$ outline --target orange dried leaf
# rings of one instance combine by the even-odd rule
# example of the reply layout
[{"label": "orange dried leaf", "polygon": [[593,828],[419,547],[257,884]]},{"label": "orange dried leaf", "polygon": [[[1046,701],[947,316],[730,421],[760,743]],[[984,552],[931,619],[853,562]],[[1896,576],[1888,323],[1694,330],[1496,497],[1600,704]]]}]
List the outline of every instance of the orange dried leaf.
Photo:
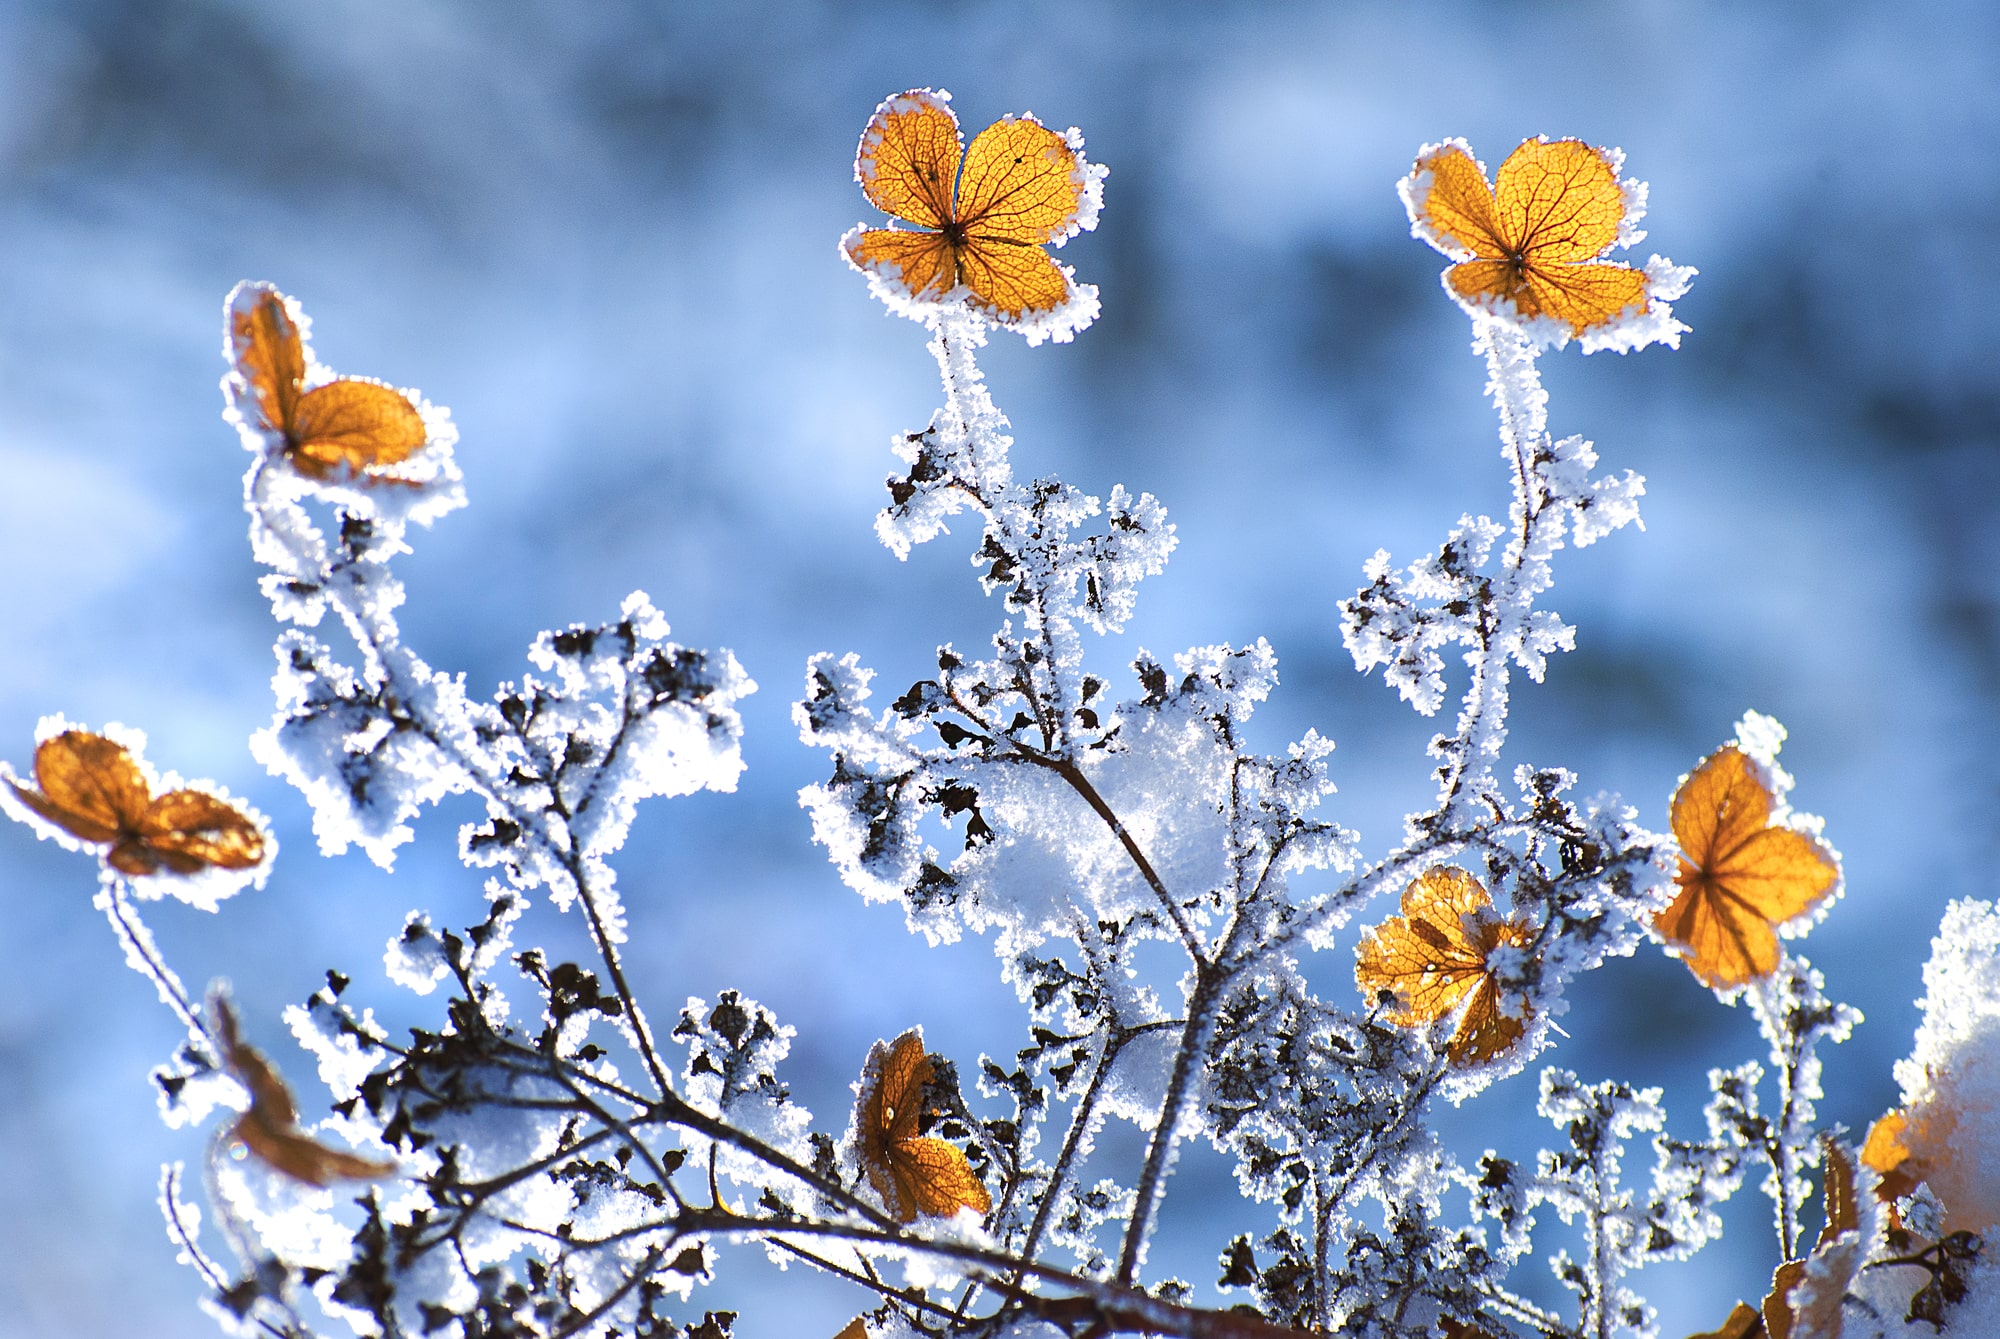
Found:
[{"label": "orange dried leaf", "polygon": [[1699,979],[1716,990],[1734,989],[1775,972],[1780,957],[1776,928],[1811,911],[1833,890],[1840,872],[1822,845],[1803,832],[1770,823],[1774,797],[1745,753],[1729,745],[1702,762],[1676,790],[1671,807],[1673,830],[1681,851],[1677,898],[1655,917],[1654,929],[1674,947]]},{"label": "orange dried leaf", "polygon": [[217,796],[195,789],[178,789],[154,798],[142,767],[125,746],[102,735],[70,729],[42,741],[36,748],[34,766],[36,790],[9,782],[17,798],[33,812],[85,842],[108,845],[105,861],[119,872],[133,877],[156,874],[162,869],[188,876],[209,867],[239,870],[255,867],[265,856],[265,838],[253,819]]},{"label": "orange dried leaf", "polygon": [[1822,1136],[1824,1179],[1825,1222],[1817,1244],[1827,1246],[1843,1233],[1858,1231],[1861,1225],[1859,1206],[1856,1198],[1857,1168],[1855,1156],[1848,1146],[1829,1137]]},{"label": "orange dried leaf", "polygon": [[1072,140],[1027,116],[1003,118],[979,134],[965,152],[959,124],[945,95],[921,88],[884,101],[869,121],[856,156],[856,177],[872,204],[923,231],[857,228],[843,243],[856,267],[887,277],[912,299],[940,299],[963,286],[975,307],[1002,324],[1055,312],[1074,296],[1073,284],[1041,247],[1060,244],[1094,219],[1096,173],[1087,167]]},{"label": "orange dried leaf", "polygon": [[1912,1192],[1925,1179],[1922,1164],[1914,1159],[1906,1140],[1909,1130],[1909,1118],[1903,1110],[1895,1109],[1878,1118],[1870,1128],[1861,1153],[1861,1160],[1879,1174],[1878,1195],[1885,1200],[1895,1200]]},{"label": "orange dried leaf", "polygon": [[282,437],[284,453],[298,472],[321,481],[339,475],[362,476],[403,462],[426,444],[428,431],[420,411],[405,394],[384,384],[363,378],[339,378],[308,390],[304,386],[309,364],[290,300],[269,285],[246,285],[230,303],[230,346],[237,374],[246,388],[260,428]]},{"label": "orange dried leaf", "polygon": [[868,1333],[863,1316],[852,1319],[833,1339],[868,1339]]},{"label": "orange dried leaf", "polygon": [[230,1135],[273,1170],[300,1182],[323,1188],[339,1180],[373,1180],[392,1175],[397,1169],[395,1162],[371,1159],[319,1143],[298,1128],[296,1106],[288,1089],[270,1062],[258,1051],[241,1040],[233,1009],[219,995],[213,1001],[222,1036],[226,1066],[251,1094],[251,1107],[231,1128]]},{"label": "orange dried leaf", "polygon": [[1765,1333],[1763,1312],[1739,1301],[1718,1330],[1690,1336],[1690,1339],[1760,1339]]},{"label": "orange dried leaf", "polygon": [[1402,915],[1390,917],[1365,935],[1357,953],[1356,980],[1364,995],[1373,997],[1386,990],[1397,998],[1388,1020],[1410,1028],[1435,1022],[1463,1005],[1464,1011],[1446,1049],[1451,1062],[1479,1064],[1508,1049],[1523,1033],[1526,1021],[1500,1012],[1498,988],[1488,965],[1489,954],[1502,945],[1525,946],[1533,937],[1527,923],[1495,915],[1490,896],[1474,876],[1454,866],[1434,866],[1414,880],[1402,893]]},{"label": "orange dried leaf", "polygon": [[984,1215],[991,1210],[991,1197],[960,1149],[945,1140],[918,1134],[927,1111],[925,1093],[934,1072],[919,1029],[911,1029],[891,1043],[876,1042],[864,1067],[856,1108],[857,1152],[860,1165],[891,1215],[900,1222],[912,1222],[919,1216],[948,1216],[967,1206]]},{"label": "orange dried leaf", "polygon": [[1861,1153],[1862,1161],[1879,1173],[1878,1198],[1891,1202],[1926,1184],[1944,1207],[1943,1233],[1970,1232],[1989,1235],[2000,1223],[2000,1184],[1987,1160],[1982,1161],[1979,1140],[1967,1138],[1962,1127],[1963,1109],[1935,1090],[1910,1106],[1889,1111],[1872,1125]]},{"label": "orange dried leaf", "polygon": [[1562,321],[1576,337],[1630,312],[1645,312],[1648,301],[1648,276],[1632,267],[1600,259],[1619,242],[1628,207],[1613,154],[1577,140],[1527,140],[1501,166],[1491,187],[1481,167],[1461,143],[1442,144],[1416,161],[1408,193],[1416,223],[1431,243],[1459,262],[1446,275],[1451,290],[1469,305],[1490,309],[1508,304],[1522,318],[1550,317]]},{"label": "orange dried leaf", "polygon": [[1795,1320],[1789,1299],[1791,1293],[1805,1277],[1806,1265],[1804,1261],[1787,1261],[1776,1268],[1773,1275],[1772,1286],[1762,1305],[1762,1317],[1769,1339],[1790,1339]]}]

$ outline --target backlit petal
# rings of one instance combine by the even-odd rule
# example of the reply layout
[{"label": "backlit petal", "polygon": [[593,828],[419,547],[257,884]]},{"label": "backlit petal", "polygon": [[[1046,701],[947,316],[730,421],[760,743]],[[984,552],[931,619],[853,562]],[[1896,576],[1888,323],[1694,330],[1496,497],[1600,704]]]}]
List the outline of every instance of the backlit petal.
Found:
[{"label": "backlit petal", "polygon": [[853,232],[846,241],[846,254],[856,267],[889,278],[913,297],[938,298],[957,285],[957,271],[953,250],[939,233],[881,229]]},{"label": "backlit petal", "polygon": [[1493,194],[1498,232],[1508,251],[1543,265],[1580,262],[1600,257],[1616,243],[1627,206],[1614,161],[1606,151],[1573,139],[1550,141],[1531,139],[1521,144],[1499,169]]},{"label": "backlit petal", "polygon": [[1070,298],[1071,286],[1060,267],[1039,247],[970,239],[958,254],[961,279],[973,295],[973,304],[1004,320],[1015,320],[1026,314],[1052,312]]},{"label": "backlit petal", "polygon": [[956,216],[970,237],[1036,245],[1059,242],[1075,234],[1087,190],[1093,185],[1066,137],[1025,116],[1002,118],[977,136],[968,150],[958,193]]},{"label": "backlit petal", "polygon": [[862,136],[856,157],[855,174],[868,199],[879,209],[925,228],[941,228],[953,219],[952,202],[962,154],[962,140],[957,119],[948,107],[948,95],[918,88],[885,100],[876,110]]},{"label": "backlit petal", "polygon": [[399,391],[377,382],[345,377],[309,391],[298,400],[291,434],[293,463],[301,472],[321,479],[341,469],[354,475],[372,467],[391,466],[408,458],[426,443],[426,427],[416,407]]},{"label": "backlit petal", "polygon": [[1461,142],[1452,141],[1436,147],[1417,159],[1404,193],[1419,233],[1434,246],[1457,259],[1469,256],[1498,259],[1509,251],[1496,217],[1494,197],[1480,165]]}]

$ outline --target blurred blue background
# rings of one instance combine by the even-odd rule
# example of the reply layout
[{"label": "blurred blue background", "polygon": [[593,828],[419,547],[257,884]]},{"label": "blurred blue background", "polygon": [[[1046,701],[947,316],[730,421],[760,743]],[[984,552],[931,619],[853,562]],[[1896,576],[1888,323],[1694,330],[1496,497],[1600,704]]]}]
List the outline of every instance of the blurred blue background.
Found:
[{"label": "blurred blue background", "polygon": [[[638,977],[656,1016],[734,985],[805,1026],[791,1072],[797,1094],[837,1131],[866,1045],[916,1022],[960,1061],[1018,1046],[1018,1012],[983,943],[930,952],[837,883],[793,798],[827,769],[788,723],[809,653],[855,650],[899,692],[946,639],[977,648],[999,615],[971,583],[966,526],[900,564],[871,539],[892,432],[923,425],[938,396],[919,328],[884,315],[834,252],[842,230],[874,215],[849,179],[855,138],[879,98],[915,84],[949,87],[971,132],[1008,111],[1081,126],[1110,175],[1103,223],[1061,254],[1103,292],[1104,317],[1067,348],[997,338],[984,365],[1018,432],[1017,470],[1160,494],[1183,543],[1099,668],[1200,643],[1271,638],[1285,683],[1258,721],[1271,750],[1313,726],[1339,741],[1335,814],[1379,854],[1429,792],[1426,723],[1350,665],[1335,612],[1376,547],[1414,559],[1464,511],[1503,509],[1505,478],[1465,319],[1438,289],[1441,258],[1412,239],[1392,186],[1421,142],[1462,134],[1491,163],[1535,132],[1621,145],[1652,191],[1651,250],[1699,267],[1683,350],[1546,359],[1554,431],[1593,437],[1607,466],[1647,476],[1646,527],[1560,559],[1551,605],[1579,627],[1579,648],[1517,694],[1512,759],[1569,766],[1663,825],[1672,783],[1754,706],[1789,725],[1796,798],[1845,854],[1848,896],[1805,948],[1868,1023],[1829,1059],[1826,1116],[1858,1130],[1892,1101],[1930,935],[1948,898],[1993,894],[2000,664],[1994,545],[2000,520],[1993,220],[2000,215],[2000,12],[1985,3],[1569,3],[735,4],[0,0],[0,755],[24,766],[42,713],[143,727],[159,765],[219,780],[269,814],[285,850],[270,885],[210,917],[166,904],[152,921],[185,978],[232,977],[253,1033],[300,1079],[310,1072],[276,1020],[338,964],[392,1024],[431,1017],[381,975],[381,947],[413,905],[469,924],[481,899],[452,854],[463,804],[429,817],[394,873],[316,853],[302,800],[261,774],[244,740],[268,720],[271,627],[244,544],[240,446],[219,419],[220,300],[238,278],[268,279],[301,298],[333,367],[416,386],[455,413],[471,507],[414,538],[405,626],[422,653],[488,692],[539,629],[606,617],[643,586],[691,644],[733,647],[763,690],[748,703],[743,790],[648,807],[622,864]],[[207,1335],[153,1208],[159,1162],[201,1157],[201,1136],[160,1127],[145,1078],[176,1032],[90,908],[91,867],[9,824],[0,839],[0,1335]],[[1555,1063],[1668,1087],[1674,1128],[1698,1132],[1706,1067],[1762,1053],[1746,1011],[1721,1008],[1652,947],[1581,985]],[[1670,1334],[1710,1328],[1769,1277],[1768,1210],[1746,1190],[1726,1241],[1696,1264],[1642,1278]],[[832,1334],[860,1296],[740,1253],[708,1300],[744,1306],[740,1336]],[[1154,1259],[1203,1285],[1242,1216],[1219,1158],[1187,1157]],[[1535,1138],[1530,1074],[1455,1118],[1463,1151]],[[530,932],[571,935],[542,908]],[[1314,967],[1338,990],[1346,960]]]}]

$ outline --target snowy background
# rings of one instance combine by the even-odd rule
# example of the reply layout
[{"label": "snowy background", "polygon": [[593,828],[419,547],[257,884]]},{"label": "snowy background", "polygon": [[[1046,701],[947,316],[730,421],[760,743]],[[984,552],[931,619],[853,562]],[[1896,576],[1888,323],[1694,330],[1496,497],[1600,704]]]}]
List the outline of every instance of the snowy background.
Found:
[{"label": "snowy background", "polygon": [[[187,979],[232,976],[252,1035],[297,1076],[309,1072],[275,1020],[339,964],[392,1023],[430,1017],[381,976],[381,946],[416,904],[464,925],[482,903],[452,854],[461,808],[431,816],[395,873],[316,855],[304,801],[260,773],[244,740],[268,719],[271,627],[244,544],[240,446],[220,420],[220,300],[238,278],[268,279],[302,299],[326,362],[416,387],[454,411],[471,507],[415,538],[404,626],[423,655],[488,692],[541,628],[604,618],[644,587],[688,643],[732,647],[763,689],[747,703],[743,792],[650,805],[621,864],[638,978],[656,1017],[733,985],[805,1027],[790,1070],[797,1094],[836,1131],[867,1044],[916,1023],[959,1060],[1016,1047],[1018,1011],[981,943],[930,952],[838,884],[793,797],[827,770],[787,720],[809,653],[854,650],[899,691],[945,639],[978,648],[999,614],[972,585],[963,532],[898,563],[870,535],[893,432],[925,423],[938,394],[918,327],[886,317],[834,252],[845,227],[876,219],[849,178],[855,138],[879,98],[915,84],[949,87],[971,132],[1011,110],[1081,127],[1110,174],[1103,223],[1061,254],[1102,291],[1105,315],[1071,347],[998,339],[984,364],[1017,427],[1016,470],[1157,492],[1180,527],[1181,548],[1099,668],[1211,641],[1271,638],[1285,684],[1257,718],[1270,749],[1314,726],[1339,741],[1337,816],[1379,853],[1428,792],[1427,723],[1350,667],[1334,610],[1376,547],[1414,559],[1464,511],[1504,508],[1504,475],[1464,317],[1438,289],[1439,256],[1412,239],[1392,186],[1421,142],[1461,134],[1491,163],[1534,132],[1621,145],[1652,192],[1650,251],[1699,267],[1683,351],[1548,358],[1553,430],[1593,437],[1606,465],[1647,476],[1646,527],[1559,560],[1551,605],[1579,627],[1579,649],[1516,694],[1514,760],[1569,766],[1663,825],[1672,783],[1754,706],[1787,723],[1797,800],[1845,854],[1849,893],[1806,950],[1869,1022],[1829,1058],[1826,1116],[1860,1129],[1894,1099],[1890,1063],[1908,1050],[1928,940],[1949,897],[1995,894],[2000,708],[2000,394],[1991,229],[2000,212],[2000,10],[1976,0],[1744,7],[1713,0],[1403,4],[741,4],[0,0],[0,755],[25,766],[39,715],[143,727],[159,765],[217,779],[270,814],[284,849],[270,886],[211,916],[163,905],[153,924]],[[207,1335],[192,1274],[175,1267],[152,1203],[158,1164],[203,1146],[157,1124],[144,1076],[176,1032],[90,908],[91,868],[9,825],[0,858],[0,1336]],[[1722,1007],[1651,949],[1587,981],[1553,1057],[1584,1076],[1666,1084],[1673,1127],[1696,1130],[1706,1068],[1760,1052],[1747,1012]],[[1768,1211],[1746,1190],[1710,1259],[1641,1278],[1669,1335],[1710,1328],[1769,1277]],[[745,1258],[709,1297],[747,1307],[739,1336],[832,1334],[859,1295]],[[1219,1159],[1186,1157],[1154,1259],[1205,1286],[1240,1216]],[[1538,1133],[1486,1114],[1532,1112],[1531,1074],[1464,1113],[1465,1151]]]}]

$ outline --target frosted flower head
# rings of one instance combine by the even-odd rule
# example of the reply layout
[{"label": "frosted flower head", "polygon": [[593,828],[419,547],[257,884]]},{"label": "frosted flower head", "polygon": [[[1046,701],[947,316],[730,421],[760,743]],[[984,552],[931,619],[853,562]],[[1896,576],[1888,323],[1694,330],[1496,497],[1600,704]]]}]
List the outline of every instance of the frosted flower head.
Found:
[{"label": "frosted flower head", "polygon": [[1561,346],[1576,337],[1586,353],[1607,348],[1625,352],[1657,341],[1675,347],[1686,326],[1674,319],[1669,303],[1684,294],[1696,271],[1653,256],[1642,269],[1605,258],[1645,236],[1635,225],[1645,212],[1646,185],[1620,177],[1623,151],[1592,146],[1578,140],[1535,138],[1523,142],[1502,165],[1493,183],[1464,140],[1425,145],[1398,189],[1412,220],[1412,233],[1457,262],[1441,276],[1446,291],[1475,318],[1514,327],[1536,346]]},{"label": "frosted flower head", "polygon": [[267,283],[240,282],[226,298],[224,355],[232,367],[222,380],[226,420],[235,426],[247,449],[278,466],[292,485],[281,491],[293,498],[317,494],[357,516],[426,523],[463,504],[462,479],[451,454],[457,435],[447,410],[429,403],[416,389],[400,389],[368,377],[339,376],[315,358],[308,339],[311,324],[296,301]]},{"label": "frosted flower head", "polygon": [[31,786],[0,763],[0,809],[66,848],[99,854],[110,872],[127,880],[142,899],[169,895],[208,911],[249,882],[262,885],[277,847],[262,816],[233,800],[213,782],[184,783],[176,774],[157,775],[144,759],[145,736],[114,723],[97,732],[74,726],[58,715],[43,718],[38,727]]},{"label": "frosted flower head", "polygon": [[841,252],[852,266],[869,277],[871,290],[890,310],[935,325],[961,314],[1020,332],[1032,345],[1049,338],[1064,343],[1093,321],[1099,309],[1096,287],[1076,283],[1073,271],[1051,259],[1044,250],[1096,225],[1106,169],[1083,158],[1083,138],[1076,128],[1056,133],[1028,114],[1005,116],[975,137],[968,150],[944,90],[914,89],[883,101],[869,121],[856,152],[855,177],[871,204],[914,228],[857,226],[842,237]]}]

